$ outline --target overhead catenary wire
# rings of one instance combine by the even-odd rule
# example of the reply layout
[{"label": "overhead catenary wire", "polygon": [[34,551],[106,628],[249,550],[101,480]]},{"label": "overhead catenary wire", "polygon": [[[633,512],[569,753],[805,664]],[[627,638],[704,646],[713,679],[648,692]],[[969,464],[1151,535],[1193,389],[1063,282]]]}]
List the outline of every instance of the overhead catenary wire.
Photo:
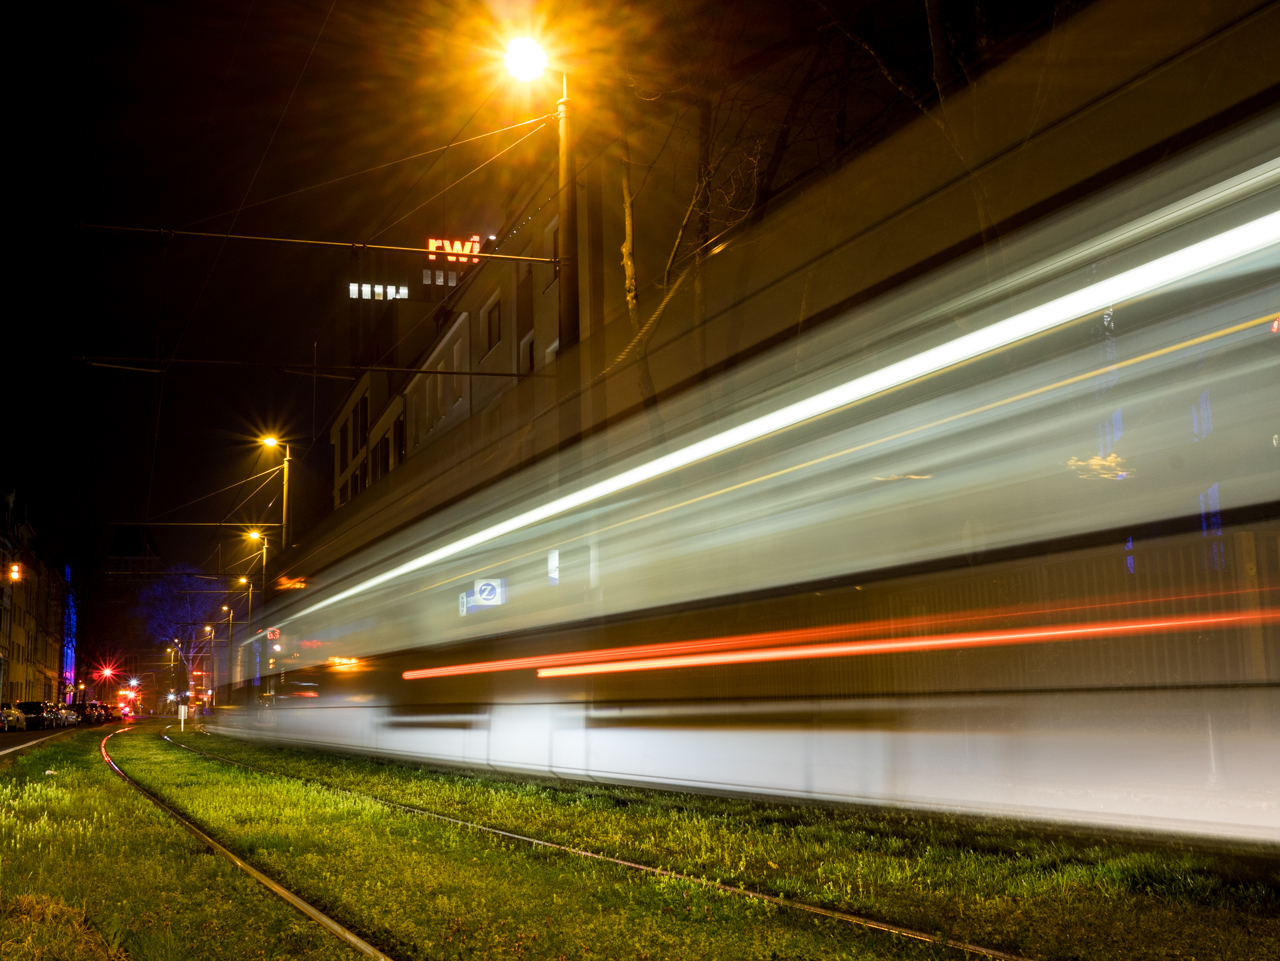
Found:
[{"label": "overhead catenary wire", "polygon": [[535,134],[546,126],[545,121],[527,134],[483,162],[396,220],[377,231],[370,238],[376,237],[398,224],[426,205],[444,194],[492,162],[496,160]]},{"label": "overhead catenary wire", "polygon": [[275,467],[233,483],[213,492],[198,497],[193,500],[155,515],[158,518],[192,505],[200,501],[224,492],[260,477],[281,471],[282,467]]},{"label": "overhead catenary wire", "polygon": [[541,121],[545,122],[551,115],[545,115],[459,141],[453,141],[448,144],[391,161],[294,190],[232,209],[203,217],[184,223],[181,227],[186,227],[285,199],[296,195],[325,187],[427,156],[526,126]]},{"label": "overhead catenary wire", "polygon": [[[221,366],[231,366],[274,369],[286,373],[297,373],[309,376],[319,371],[378,372],[420,374],[426,375],[519,378],[533,377],[554,379],[554,375],[545,375],[529,372],[523,373],[370,365],[359,366],[291,365],[260,362],[211,359],[176,358],[163,362],[169,364]],[[164,369],[126,365],[115,361],[126,361],[140,364],[146,362],[145,358],[74,356],[73,360],[81,360],[92,366],[149,373],[165,373]],[[318,373],[323,377],[336,377],[337,375]],[[344,376],[337,379],[349,380],[353,378]]]}]

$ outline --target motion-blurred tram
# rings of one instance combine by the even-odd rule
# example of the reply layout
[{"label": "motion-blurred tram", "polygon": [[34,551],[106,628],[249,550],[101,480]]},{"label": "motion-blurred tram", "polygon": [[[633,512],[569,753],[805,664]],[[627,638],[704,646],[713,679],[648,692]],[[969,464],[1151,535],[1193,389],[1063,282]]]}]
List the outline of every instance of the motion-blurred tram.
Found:
[{"label": "motion-blurred tram", "polygon": [[449,764],[681,789],[940,810],[1280,842],[1280,120],[1250,125],[1019,231],[999,246],[955,261],[660,404],[661,433],[647,414],[621,422],[355,552],[272,601],[266,629],[236,646],[215,724],[235,735]]}]

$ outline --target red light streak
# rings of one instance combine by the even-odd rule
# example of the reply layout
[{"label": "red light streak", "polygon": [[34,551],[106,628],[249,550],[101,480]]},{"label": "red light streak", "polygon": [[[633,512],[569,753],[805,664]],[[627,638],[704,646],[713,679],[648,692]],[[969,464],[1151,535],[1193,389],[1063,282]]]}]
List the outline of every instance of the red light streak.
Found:
[{"label": "red light streak", "polygon": [[569,666],[550,666],[537,670],[539,678],[721,665],[854,656],[869,654],[948,650],[1067,641],[1121,635],[1190,630],[1226,626],[1243,622],[1271,622],[1280,620],[1280,610],[1268,610],[1253,614],[1245,613],[1118,621],[994,632],[971,633],[747,650],[739,650],[577,664]]},{"label": "red light streak", "polygon": [[[850,638],[901,631],[901,618],[860,623],[739,635],[727,637],[583,651],[554,655],[545,655],[409,670],[402,673],[403,680],[415,680],[531,669],[539,670],[600,662],[664,656],[680,656],[717,651]],[[1004,617],[1044,615],[1068,611],[1207,598],[1238,592],[1218,592],[1210,594],[1116,600],[1038,609],[1027,606],[1012,606],[994,611],[968,612],[927,619],[935,626],[987,620]]]}]

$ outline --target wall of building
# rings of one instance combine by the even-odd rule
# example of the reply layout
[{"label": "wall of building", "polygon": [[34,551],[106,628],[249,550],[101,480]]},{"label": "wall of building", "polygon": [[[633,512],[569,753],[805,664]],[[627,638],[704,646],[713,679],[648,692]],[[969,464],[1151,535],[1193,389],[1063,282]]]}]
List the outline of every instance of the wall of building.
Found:
[{"label": "wall of building", "polygon": [[[5,580],[0,598],[0,656],[4,661],[3,676],[0,680],[0,700],[10,703],[34,700],[53,700],[65,696],[66,688],[63,682],[67,622],[65,617],[69,588],[63,572],[45,564],[31,548],[35,536],[24,523],[0,539],[0,550],[3,554]],[[12,577],[14,564],[18,567],[18,579]]]},{"label": "wall of building", "polygon": [[[561,352],[556,342],[557,281],[551,266],[490,262],[471,272],[443,306],[414,306],[432,339],[411,365],[420,369],[374,404],[369,380],[371,420],[396,403],[405,416],[405,460],[322,523],[300,548],[278,559],[282,572],[297,576],[320,569],[365,543],[475,491],[609,422],[645,414],[654,444],[666,443],[660,402],[701,382],[709,372],[733,366],[979,247],[998,262],[1002,241],[1023,226],[1274,105],[1280,69],[1266,44],[1280,33],[1280,7],[1236,0],[1213,5],[1177,0],[1157,24],[1137,0],[1105,0],[1095,3],[923,115],[825,175],[774,199],[764,217],[727,238],[699,265],[664,278],[667,256],[682,213],[678,189],[644,195],[636,210],[640,324],[632,326],[622,291],[620,198],[622,177],[655,155],[659,129],[634,134],[628,159],[608,150],[585,163],[578,177],[581,344]],[[556,228],[552,169],[532,186],[495,246],[503,253],[549,257]],[[673,152],[655,175],[678,185],[692,183],[693,166]],[[565,364],[581,388],[567,397],[558,385]],[[500,306],[499,342],[491,344],[487,313]],[[464,377],[425,372],[456,369],[516,377]],[[869,345],[889,331],[864,331]],[[344,404],[348,418],[360,388]]]}]

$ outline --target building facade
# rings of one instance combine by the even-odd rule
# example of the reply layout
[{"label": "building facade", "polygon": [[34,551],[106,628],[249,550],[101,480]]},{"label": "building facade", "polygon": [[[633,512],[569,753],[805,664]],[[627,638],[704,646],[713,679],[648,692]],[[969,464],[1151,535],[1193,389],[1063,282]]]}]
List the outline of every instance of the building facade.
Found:
[{"label": "building facade", "polygon": [[5,702],[70,700],[75,668],[75,608],[69,585],[69,568],[60,569],[46,564],[35,549],[35,531],[24,521],[10,524],[0,543],[3,554],[5,579],[0,607],[0,691]]}]

